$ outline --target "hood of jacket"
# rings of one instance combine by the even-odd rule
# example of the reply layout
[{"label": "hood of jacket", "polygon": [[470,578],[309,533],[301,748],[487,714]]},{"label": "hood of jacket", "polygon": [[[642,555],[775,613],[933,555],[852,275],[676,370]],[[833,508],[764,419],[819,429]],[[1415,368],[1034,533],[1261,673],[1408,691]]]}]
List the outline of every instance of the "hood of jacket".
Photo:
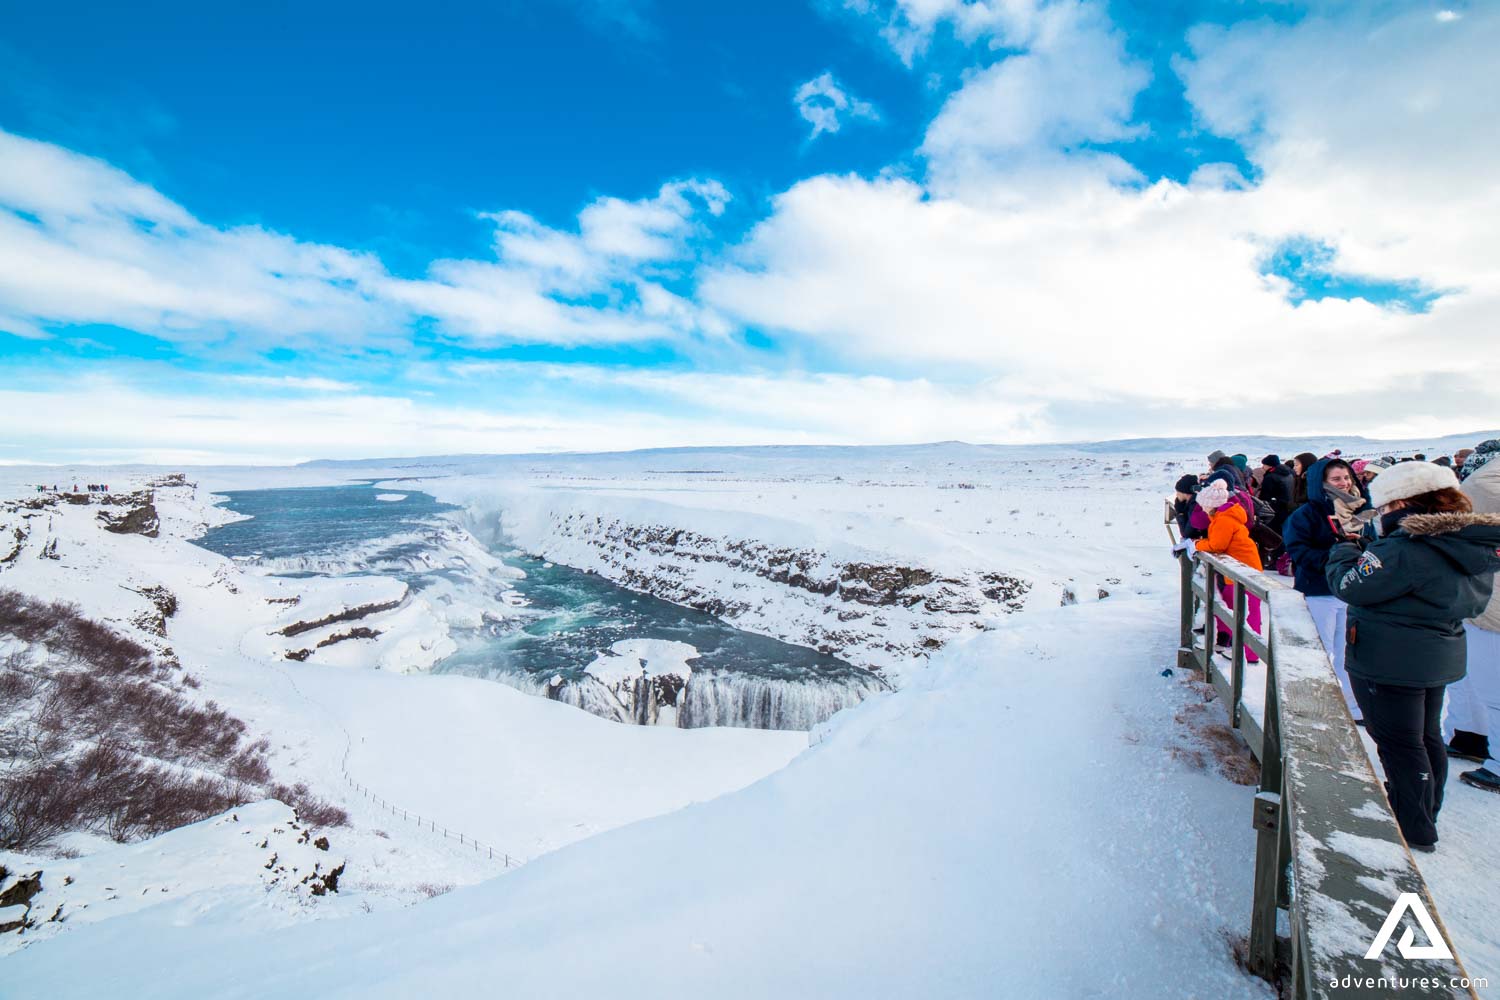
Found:
[{"label": "hood of jacket", "polygon": [[1325,491],[1323,483],[1325,471],[1330,459],[1324,458],[1316,461],[1308,468],[1305,474],[1306,493],[1308,502],[1316,505],[1324,510],[1325,514],[1330,515],[1334,513],[1332,499]]},{"label": "hood of jacket", "polygon": [[1448,512],[1433,514],[1410,514],[1400,521],[1399,530],[1442,553],[1463,572],[1470,575],[1500,570],[1500,514]]},{"label": "hood of jacket", "polygon": [[[1248,517],[1244,508],[1241,504],[1232,500],[1219,508],[1213,513],[1212,517],[1228,517],[1243,525],[1248,526]],[[1500,521],[1500,516],[1497,516],[1497,521]]]},{"label": "hood of jacket", "polygon": [[[1305,479],[1308,502],[1315,504],[1326,515],[1335,514],[1334,498],[1326,492],[1324,485],[1324,476],[1329,463],[1334,461],[1347,462],[1336,457],[1317,460],[1309,467]],[[1366,488],[1355,475],[1353,492],[1368,502],[1368,494]],[[1363,504],[1355,504],[1356,509]]]}]

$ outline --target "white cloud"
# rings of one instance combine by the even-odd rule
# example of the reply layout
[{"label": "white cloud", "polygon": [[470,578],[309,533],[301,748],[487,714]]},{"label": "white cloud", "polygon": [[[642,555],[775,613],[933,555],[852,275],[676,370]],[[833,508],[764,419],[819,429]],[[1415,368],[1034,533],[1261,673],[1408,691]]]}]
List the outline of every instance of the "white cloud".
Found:
[{"label": "white cloud", "polygon": [[854,97],[836,80],[829,70],[800,85],[794,95],[794,103],[800,116],[812,126],[808,140],[816,139],[821,133],[837,133],[845,120],[878,120],[879,114],[872,104]]},{"label": "white cloud", "polygon": [[[0,461],[109,462],[282,463],[314,458],[574,450],[587,451],[698,445],[901,442],[942,437],[959,421],[977,434],[1012,437],[1028,433],[1029,410],[986,392],[941,387],[927,382],[836,375],[667,373],[568,365],[478,365],[449,369],[448,384],[493,384],[494,401],[481,406],[389,395],[350,393],[277,398],[229,393],[171,393],[152,388],[150,382],[79,376],[62,386],[30,391],[0,389],[0,412],[11,441],[0,445]],[[606,392],[630,400],[603,404],[595,398]],[[86,408],[75,405],[82,394],[90,400]]]},{"label": "white cloud", "polygon": [[[1449,33],[1419,12],[1382,20],[1354,4],[1340,21],[1310,18],[1291,27],[1256,23],[1193,35],[1195,56],[1181,67],[1197,110],[1214,130],[1241,137],[1261,174],[1251,185],[1225,165],[1205,169],[1189,183],[1121,184],[1118,162],[1058,151],[1072,142],[1128,136],[1130,98],[1140,83],[1106,24],[1092,16],[1059,21],[1074,37],[1036,33],[1037,46],[970,77],[928,130],[928,183],[890,178],[818,177],[784,192],[738,253],[703,276],[702,298],[741,322],[778,332],[790,346],[807,343],[851,366],[875,363],[936,374],[963,371],[1045,394],[1060,411],[1107,399],[1137,411],[1154,401],[1211,413],[1232,404],[1252,423],[1272,422],[1263,407],[1307,415],[1324,411],[1323,427],[1353,411],[1367,421],[1451,411],[1442,384],[1460,371],[1484,386],[1500,386],[1500,355],[1488,347],[1500,301],[1500,252],[1488,221],[1500,216],[1500,114],[1487,96],[1500,89],[1500,9]],[[1285,281],[1260,274],[1261,263],[1276,242],[1302,233],[1332,244],[1340,270],[1373,278],[1412,279],[1449,292],[1425,314],[1383,308],[1360,299],[1287,302]],[[1496,407],[1498,391],[1487,388],[1470,405]],[[1075,67],[1048,62],[1063,51],[1082,55]],[[1378,410],[1380,398],[1407,410]],[[1043,84],[1055,70],[1066,85]]]},{"label": "white cloud", "polygon": [[[1490,221],[1500,216],[1500,116],[1488,95],[1500,90],[1500,7],[1469,10],[1459,31],[1423,11],[1349,4],[1286,26],[1262,21],[1194,31],[1178,70],[1202,127],[1239,140],[1254,168],[1250,181],[1228,164],[1208,164],[1187,183],[1147,183],[1121,160],[1088,152],[1092,144],[1130,139],[1138,126],[1131,104],[1146,80],[1097,4],[907,0],[880,9],[889,33],[916,58],[939,27],[998,48],[994,64],[971,72],[927,128],[923,177],[809,177],[782,193],[741,245],[700,265],[703,230],[729,197],[713,182],[675,181],[644,200],[598,199],[563,229],[518,212],[494,212],[494,259],[436,261],[422,279],[396,279],[374,258],[255,229],[217,230],[105,164],[0,134],[0,238],[0,312],[42,334],[47,323],[99,316],[172,338],[258,330],[263,341],[332,331],[356,340],[427,316],[464,343],[714,340],[741,322],[775,335],[779,352],[750,354],[721,341],[708,348],[721,369],[752,358],[789,371],[674,372],[576,366],[471,366],[459,380],[432,361],[421,372],[446,403],[331,389],[321,398],[225,401],[226,421],[200,421],[205,404],[128,385],[107,387],[112,441],[140,453],[168,440],[198,451],[293,457],[384,452],[505,451],[708,443],[1055,439],[1227,431],[1413,433],[1469,429],[1500,409],[1500,355],[1490,345],[1500,305],[1500,252]],[[1445,290],[1428,313],[1383,308],[1360,298],[1289,301],[1287,280],[1259,273],[1278,242],[1302,235],[1328,244],[1341,271]],[[100,432],[97,417],[66,412],[62,398],[13,391],[0,406],[18,440],[53,449]],[[460,407],[452,393],[477,384],[499,403]],[[802,356],[838,371],[802,372]]]},{"label": "white cloud", "polygon": [[1056,167],[1060,154],[1087,143],[1115,142],[1139,135],[1144,129],[1131,121],[1135,95],[1149,82],[1148,70],[1126,57],[1123,39],[1098,8],[1068,3],[1056,4],[1031,13],[1028,47],[968,76],[961,88],[951,95],[928,128],[922,149],[938,182],[952,184],[1000,166],[1011,172],[1024,164],[1045,159],[1049,173]]},{"label": "white cloud", "polygon": [[971,43],[984,39],[997,48],[1012,48],[1026,46],[1035,35],[1040,12],[1045,7],[1072,6],[1072,0],[1050,4],[1043,0],[845,0],[845,7],[861,15],[876,17],[883,22],[880,34],[907,66],[911,66],[927,49],[939,25],[946,23],[960,40]]},{"label": "white cloud", "polygon": [[105,163],[50,145],[0,131],[0,206],[10,211],[0,212],[0,315],[20,322],[7,328],[24,335],[50,323],[112,323],[175,340],[214,340],[234,331],[292,342],[314,334],[334,337],[379,336],[399,323],[399,314],[361,291],[384,271],[373,258],[338,248],[304,243],[255,227],[219,229],[203,225],[178,205]]},{"label": "white cloud", "polygon": [[1500,9],[1492,5],[1473,13],[1462,32],[1448,30],[1419,9],[1393,14],[1355,3],[1342,9],[1339,18],[1311,16],[1291,27],[1256,22],[1229,29],[1199,29],[1190,35],[1195,57],[1180,64],[1189,99],[1207,126],[1241,140],[1263,173],[1253,199],[1271,232],[1303,230],[1336,244],[1343,264],[1356,273],[1421,278],[1433,286],[1495,291],[1500,274],[1500,255],[1489,220],[1500,217],[1500,186],[1494,166],[1500,159],[1500,108],[1491,96],[1500,89]]},{"label": "white cloud", "polygon": [[438,331],[460,339],[574,344],[684,338],[703,333],[722,335],[723,321],[673,297],[660,283],[691,264],[697,213],[719,216],[730,196],[718,182],[693,180],[665,184],[655,197],[634,201],[603,197],[581,210],[577,234],[550,229],[515,211],[485,215],[496,227],[497,260],[435,260],[424,279],[397,279],[375,255],[302,241],[258,227],[220,228],[201,222],[179,205],[105,162],[0,130],[0,330],[24,337],[45,337],[47,326],[96,323],[118,325],[170,341],[258,351],[274,346],[327,345],[397,347],[408,341],[412,324],[421,317],[435,320]]},{"label": "white cloud", "polygon": [[1247,413],[1242,401],[1229,397],[1190,407],[1157,398],[1097,395],[1060,403],[1045,385],[1000,378],[961,382],[804,372],[675,372],[558,364],[465,363],[428,372],[429,394],[375,394],[357,391],[275,397],[200,387],[174,392],[160,388],[160,380],[74,374],[63,383],[26,390],[0,387],[0,423],[9,433],[0,443],[0,463],[289,463],[324,457],[354,458],[443,454],[621,450],[650,447],[774,444],[891,444],[945,440],[1023,443],[1179,434],[1344,433],[1403,438],[1476,429],[1500,402],[1500,392],[1462,372],[1435,379],[1408,378],[1398,385],[1333,381],[1317,396]]},{"label": "white cloud", "polygon": [[294,376],[287,375],[277,376],[231,375],[223,377],[226,381],[241,385],[312,392],[349,392],[360,388],[354,383],[322,377]]},{"label": "white cloud", "polygon": [[565,345],[677,339],[693,334],[721,337],[725,328],[722,320],[664,288],[662,278],[681,277],[694,258],[690,243],[697,229],[695,218],[701,209],[711,217],[721,215],[731,196],[718,182],[693,180],[668,183],[652,198],[630,201],[605,196],[581,210],[576,234],[547,227],[524,213],[512,211],[484,215],[495,224],[497,261],[443,260],[432,263],[425,281],[386,280],[380,292],[419,313],[441,317],[450,331],[471,340],[551,343]]}]

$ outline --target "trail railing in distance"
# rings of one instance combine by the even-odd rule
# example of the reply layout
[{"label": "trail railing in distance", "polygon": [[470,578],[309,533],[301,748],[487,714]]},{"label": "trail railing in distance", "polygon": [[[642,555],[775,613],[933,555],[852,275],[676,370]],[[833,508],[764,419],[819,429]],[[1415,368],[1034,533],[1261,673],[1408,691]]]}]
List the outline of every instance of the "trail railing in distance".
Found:
[{"label": "trail railing in distance", "polygon": [[491,860],[500,860],[505,869],[521,866],[524,860],[457,830],[452,830],[430,817],[426,817],[385,800],[371,789],[356,781],[348,770],[348,760],[352,747],[352,739],[346,730],[346,749],[340,766],[343,777],[352,788],[374,804],[394,817],[399,817],[446,839],[457,839],[461,845],[472,847],[475,852]]},{"label": "trail railing in distance", "polygon": [[[1232,721],[1261,765],[1261,786],[1254,803],[1253,826],[1258,831],[1248,958],[1250,972],[1286,986],[1292,998],[1394,998],[1408,996],[1419,979],[1427,996],[1477,997],[1396,822],[1352,718],[1303,596],[1276,577],[1258,572],[1233,559],[1200,553],[1193,558],[1180,554],[1181,590],[1179,668],[1197,668],[1223,699]],[[1374,959],[1365,957],[1402,897],[1414,893],[1431,917],[1441,939],[1427,942],[1455,957],[1405,957],[1410,913]],[[1254,651],[1264,672],[1263,715],[1258,719],[1245,698],[1246,650]],[[1247,596],[1262,600],[1262,630],[1258,634],[1247,622]],[[1218,618],[1231,637],[1227,658],[1217,654]],[[1278,913],[1286,912],[1290,937],[1278,937]],[[1233,583],[1231,607],[1219,595],[1222,583]],[[1168,535],[1178,540],[1169,502]],[[1195,622],[1204,627],[1201,640],[1194,632]]]}]

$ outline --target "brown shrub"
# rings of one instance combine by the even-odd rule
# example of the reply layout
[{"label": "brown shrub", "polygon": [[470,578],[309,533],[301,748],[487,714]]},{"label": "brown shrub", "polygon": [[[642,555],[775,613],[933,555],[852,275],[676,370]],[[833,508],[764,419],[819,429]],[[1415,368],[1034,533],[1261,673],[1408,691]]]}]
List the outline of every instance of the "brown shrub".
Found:
[{"label": "brown shrub", "polygon": [[315,826],[346,826],[349,821],[348,813],[343,809],[313,795],[303,782],[292,786],[277,784],[270,787],[269,792],[272,797],[291,806],[303,822]]},{"label": "brown shrub", "polygon": [[[29,709],[26,725],[0,735],[0,759],[13,762],[0,776],[0,849],[36,850],[64,831],[93,828],[121,842],[155,835],[260,798],[273,797],[288,803],[309,825],[347,825],[346,811],[313,795],[305,785],[276,784],[265,758],[271,744],[264,737],[242,747],[247,725],[212,701],[197,705],[183,695],[183,687],[198,688],[198,681],[185,673],[178,688],[171,685],[172,669],[139,643],[81,615],[73,605],[39,601],[9,590],[0,590],[0,631],[29,643],[40,643],[70,664],[40,677],[18,672],[25,657],[9,656],[0,666],[18,668],[0,672],[0,705]],[[173,765],[186,765],[212,773],[187,773]]]}]

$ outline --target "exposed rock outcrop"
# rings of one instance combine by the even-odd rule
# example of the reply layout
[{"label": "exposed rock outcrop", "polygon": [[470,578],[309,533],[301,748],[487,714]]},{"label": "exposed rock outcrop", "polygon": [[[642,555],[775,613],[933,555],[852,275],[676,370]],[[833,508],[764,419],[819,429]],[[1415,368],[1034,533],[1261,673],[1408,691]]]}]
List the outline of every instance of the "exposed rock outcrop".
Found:
[{"label": "exposed rock outcrop", "polygon": [[[138,534],[153,538],[158,537],[160,524],[152,493],[146,492],[123,498],[106,495],[101,498],[103,503],[116,504],[123,501],[135,504],[121,515],[108,510],[100,511],[98,516],[107,531],[119,534]],[[69,495],[69,502],[77,502]],[[89,502],[87,495],[82,502]]]},{"label": "exposed rock outcrop", "polygon": [[998,617],[1022,609],[1032,586],[1028,581],[999,572],[953,574],[918,565],[868,560],[842,560],[818,549],[777,546],[750,539],[711,536],[680,527],[637,523],[574,511],[555,513],[541,554],[596,572],[626,587],[707,612],[738,626],[834,654],[855,664],[878,670],[895,659],[928,654],[956,637],[988,627]]},{"label": "exposed rock outcrop", "polygon": [[397,608],[402,604],[401,600],[361,605],[330,614],[316,620],[295,622],[278,631],[281,636],[291,637],[337,623],[361,619],[368,616]]}]

